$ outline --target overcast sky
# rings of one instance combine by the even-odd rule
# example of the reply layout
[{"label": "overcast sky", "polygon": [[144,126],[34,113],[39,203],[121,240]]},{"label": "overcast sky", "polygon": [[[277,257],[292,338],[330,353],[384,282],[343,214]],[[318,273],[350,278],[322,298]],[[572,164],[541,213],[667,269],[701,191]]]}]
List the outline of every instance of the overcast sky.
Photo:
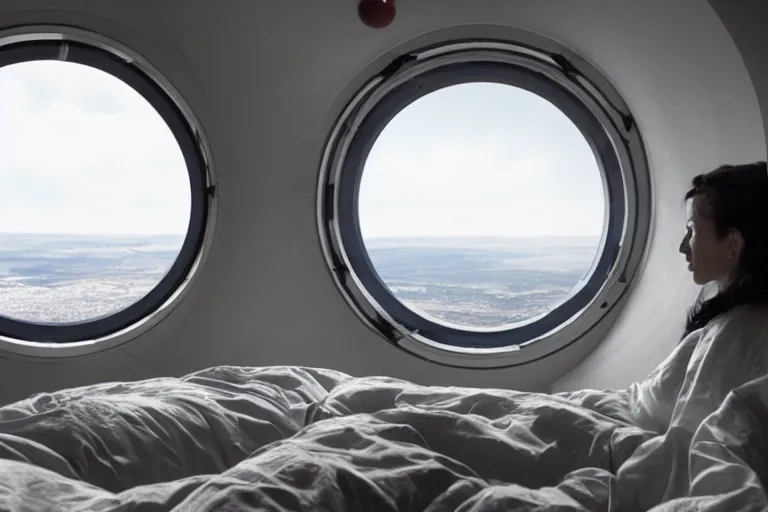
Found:
[{"label": "overcast sky", "polygon": [[189,179],[181,151],[168,127],[153,107],[136,92],[120,80],[102,71],[76,64],[56,61],[36,61],[0,68],[0,171],[3,199],[0,203],[0,231],[29,233],[146,234],[182,234],[186,232],[190,208]]},{"label": "overcast sky", "polygon": [[477,235],[500,236],[554,236],[599,235],[603,229],[604,200],[603,186],[593,151],[574,124],[554,105],[530,92],[501,84],[475,83],[449,87],[427,95],[408,106],[390,122],[374,145],[366,165],[361,185],[360,209],[361,227],[364,237]]},{"label": "overcast sky", "polygon": [[[360,214],[364,237],[480,235],[520,236],[599,235],[602,229],[604,203],[602,185],[593,152],[575,126],[557,108],[534,94],[507,86],[492,84],[465,84],[433,93],[410,105],[387,126],[371,152],[361,185]],[[163,120],[141,96],[116,78],[98,70],[70,63],[45,61],[0,67],[0,172],[4,199],[0,203],[0,232],[59,233],[181,234],[186,231],[190,205],[189,182],[181,151]]]}]

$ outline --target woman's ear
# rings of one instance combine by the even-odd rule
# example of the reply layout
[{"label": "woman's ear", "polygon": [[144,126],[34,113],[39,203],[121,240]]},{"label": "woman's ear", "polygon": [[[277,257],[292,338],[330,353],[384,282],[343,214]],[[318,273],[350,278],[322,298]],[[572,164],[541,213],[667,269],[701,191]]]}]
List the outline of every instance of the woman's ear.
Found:
[{"label": "woman's ear", "polygon": [[744,246],[744,239],[741,233],[737,229],[732,229],[729,233],[728,238],[729,254],[729,258],[735,260],[739,259],[742,253]]}]

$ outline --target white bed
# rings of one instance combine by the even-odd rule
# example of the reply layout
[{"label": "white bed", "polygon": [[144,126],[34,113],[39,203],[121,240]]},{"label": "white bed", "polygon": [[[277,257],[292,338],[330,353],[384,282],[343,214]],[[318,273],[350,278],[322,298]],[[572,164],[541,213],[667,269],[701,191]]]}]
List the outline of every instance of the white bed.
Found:
[{"label": "white bed", "polygon": [[90,511],[327,510],[373,511],[672,510],[745,511],[768,510],[768,498],[762,484],[768,451],[764,432],[768,421],[768,388],[765,321],[758,322],[733,314],[704,331],[690,335],[648,379],[625,390],[590,390],[550,395],[501,390],[422,386],[384,377],[355,378],[332,370],[296,367],[215,367],[180,378],[163,378],[133,383],[104,384],[43,394],[0,408],[0,511]]}]

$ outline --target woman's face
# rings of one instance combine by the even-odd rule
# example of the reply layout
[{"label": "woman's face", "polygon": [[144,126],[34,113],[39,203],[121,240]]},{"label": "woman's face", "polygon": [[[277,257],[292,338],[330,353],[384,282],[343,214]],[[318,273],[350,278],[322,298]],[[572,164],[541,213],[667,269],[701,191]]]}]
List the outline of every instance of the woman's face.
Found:
[{"label": "woman's face", "polygon": [[720,239],[717,235],[714,222],[711,217],[706,198],[700,193],[687,202],[687,214],[686,233],[680,245],[679,250],[685,257],[688,264],[688,268],[693,274],[693,279],[696,284],[701,285],[714,281],[718,282],[722,288],[726,285],[736,265],[741,249],[741,238],[738,232],[733,232]]}]

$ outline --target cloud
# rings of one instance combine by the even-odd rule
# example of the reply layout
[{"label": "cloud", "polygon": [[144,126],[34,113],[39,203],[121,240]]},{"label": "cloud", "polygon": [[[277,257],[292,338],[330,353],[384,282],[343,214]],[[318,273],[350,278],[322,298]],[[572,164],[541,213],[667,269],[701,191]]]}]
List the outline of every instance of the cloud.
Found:
[{"label": "cloud", "polygon": [[[555,106],[531,92],[499,84],[466,84],[443,89],[419,99],[392,120],[374,145],[363,176],[360,201],[361,226],[366,237],[399,236],[562,236],[600,234],[605,206],[601,180],[592,150],[574,125]],[[173,135],[153,108],[136,92],[116,78],[101,71],[73,63],[46,61],[19,64],[0,68],[0,171],[3,183],[3,199],[0,203],[0,232],[107,233],[132,234],[155,233],[185,233],[189,217],[190,203],[189,181],[183,157]]]},{"label": "cloud", "polygon": [[593,151],[575,125],[553,105],[532,93],[499,84],[466,84],[445,89],[422,98],[405,109],[384,130],[372,149],[365,167],[361,184],[360,208],[361,228],[366,238],[393,236],[553,236],[598,235],[602,232],[605,205],[602,181]]},{"label": "cloud", "polygon": [[39,61],[0,67],[0,171],[2,178],[3,199],[0,203],[0,232],[95,234],[182,234],[186,232],[190,211],[190,190],[188,174],[181,151],[170,130],[155,109],[135,91],[120,80],[102,71],[78,64],[55,61]]}]

